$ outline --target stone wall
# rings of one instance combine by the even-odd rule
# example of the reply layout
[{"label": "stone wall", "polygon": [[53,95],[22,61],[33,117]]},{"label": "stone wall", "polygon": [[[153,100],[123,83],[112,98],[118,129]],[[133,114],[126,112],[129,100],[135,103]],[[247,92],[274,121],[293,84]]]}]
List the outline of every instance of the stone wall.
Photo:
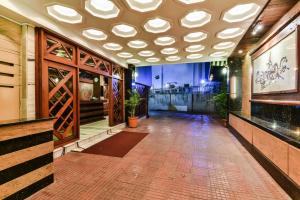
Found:
[{"label": "stone wall", "polygon": [[21,70],[22,78],[22,84],[20,93],[21,99],[21,110],[20,117],[23,118],[30,118],[35,117],[35,32],[34,27],[32,27],[28,25],[22,25],[22,72]]}]

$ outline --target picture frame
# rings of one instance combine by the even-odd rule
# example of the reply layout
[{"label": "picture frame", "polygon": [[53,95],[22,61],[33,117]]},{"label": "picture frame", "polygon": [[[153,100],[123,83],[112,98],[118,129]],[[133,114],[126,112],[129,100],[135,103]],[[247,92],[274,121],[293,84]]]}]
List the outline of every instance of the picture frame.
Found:
[{"label": "picture frame", "polygon": [[299,54],[299,27],[296,27],[294,30],[286,33],[282,32],[278,34],[280,39],[275,38],[275,39],[268,42],[260,52],[256,57],[252,59],[252,96],[258,95],[279,94],[295,93],[299,92]]}]

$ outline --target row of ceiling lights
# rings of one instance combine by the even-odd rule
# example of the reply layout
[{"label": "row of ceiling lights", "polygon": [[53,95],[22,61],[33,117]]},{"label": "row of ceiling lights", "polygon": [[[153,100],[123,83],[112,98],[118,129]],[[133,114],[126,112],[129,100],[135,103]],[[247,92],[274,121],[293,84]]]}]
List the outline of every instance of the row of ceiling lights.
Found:
[{"label": "row of ceiling lights", "polygon": [[[94,16],[105,19],[113,18],[118,16],[120,11],[118,7],[110,0],[104,0],[100,1],[94,0],[86,0],[85,5],[85,9]],[[235,6],[226,12],[223,17],[223,20],[231,23],[243,21],[256,15],[260,7],[254,3],[248,3]],[[75,10],[71,8],[56,4],[47,7],[48,13],[53,17],[61,21],[69,23],[78,23],[82,22],[82,16]],[[211,21],[211,16],[208,12],[197,10],[189,13],[180,20],[182,26],[188,28],[194,28],[203,26]],[[146,12],[154,10],[158,8],[163,0],[126,0],[130,8],[140,12]],[[171,27],[170,21],[157,17],[147,21],[143,26],[145,30],[151,33],[162,33],[168,31]],[[112,33],[120,37],[134,37],[137,33],[136,27],[126,24],[117,24],[112,29]],[[93,28],[89,29],[83,30],[82,35],[92,40],[105,40],[108,38],[107,34],[100,30]],[[241,28],[228,28],[218,33],[217,37],[221,39],[228,39],[237,37],[243,34],[245,30]],[[183,40],[190,43],[199,42],[207,38],[207,33],[201,32],[192,32],[183,37]],[[195,53],[203,50],[205,47],[201,45],[192,45],[185,48],[186,52],[194,53],[187,56],[186,59],[196,59],[202,57],[202,54]],[[170,36],[162,36],[153,41],[156,45],[165,46],[174,44],[176,39]],[[132,48],[144,48],[149,45],[143,40],[131,40],[127,45]],[[213,48],[218,50],[231,48],[235,46],[235,43],[231,42],[222,42],[213,46]],[[104,44],[103,47],[109,50],[118,51],[122,50],[124,48],[116,43],[110,42]],[[179,52],[179,50],[175,48],[163,48],[160,53],[167,55],[175,54]],[[138,53],[140,56],[145,57],[153,56],[155,53],[149,50],[145,50]],[[222,51],[218,51],[209,55],[213,57],[226,56],[228,52]],[[191,4],[206,1],[204,0],[177,0],[186,4]],[[130,53],[124,52],[116,54],[120,57],[125,58],[130,58],[134,56]],[[173,55],[166,58],[167,61],[177,61],[182,58]],[[147,58],[146,62],[158,62],[160,58]],[[129,59],[128,62],[133,63],[138,63],[139,60],[135,59]]]},{"label": "row of ceiling lights", "polygon": [[[196,59],[198,59],[204,56],[202,55],[204,54],[194,53],[186,56],[186,58],[191,60]],[[181,57],[176,55],[172,55],[165,58],[166,61],[173,62],[181,60]],[[227,54],[227,52],[223,51],[220,51],[210,54],[211,57],[217,57],[226,56]],[[146,61],[149,62],[158,62],[162,59],[156,57],[152,57],[154,54],[151,52],[152,55],[151,55],[150,58],[146,58]],[[125,52],[120,52],[122,53],[118,53],[118,56],[123,57],[123,56],[133,57],[133,55],[129,53]],[[126,60],[129,62],[127,63],[137,64],[141,61],[140,60],[131,58],[131,59]],[[148,54],[148,51],[142,52],[144,51],[138,53],[138,54],[143,57],[148,57],[148,56],[141,55],[144,53]]]}]

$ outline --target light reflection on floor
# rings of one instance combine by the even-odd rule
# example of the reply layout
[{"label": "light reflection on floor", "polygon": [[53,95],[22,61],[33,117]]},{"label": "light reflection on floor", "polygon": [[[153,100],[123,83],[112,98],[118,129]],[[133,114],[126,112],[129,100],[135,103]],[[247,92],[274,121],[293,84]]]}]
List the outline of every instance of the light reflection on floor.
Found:
[{"label": "light reflection on floor", "polygon": [[105,119],[100,121],[99,121],[83,125],[80,126],[80,139],[84,139],[89,138],[102,132],[106,130],[109,130],[110,128],[108,124],[108,118]]}]

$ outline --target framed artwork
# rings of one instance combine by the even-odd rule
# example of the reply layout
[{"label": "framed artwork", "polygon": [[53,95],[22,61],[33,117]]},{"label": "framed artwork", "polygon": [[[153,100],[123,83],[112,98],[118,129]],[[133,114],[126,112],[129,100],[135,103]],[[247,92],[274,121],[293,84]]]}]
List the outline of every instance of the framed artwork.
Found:
[{"label": "framed artwork", "polygon": [[288,93],[298,92],[298,72],[297,43],[297,29],[291,33],[260,55],[253,60],[252,83],[252,89],[253,95],[265,94]]},{"label": "framed artwork", "polygon": [[89,83],[80,82],[79,85],[80,97],[80,101],[90,101],[92,99],[93,95],[93,84]]}]

